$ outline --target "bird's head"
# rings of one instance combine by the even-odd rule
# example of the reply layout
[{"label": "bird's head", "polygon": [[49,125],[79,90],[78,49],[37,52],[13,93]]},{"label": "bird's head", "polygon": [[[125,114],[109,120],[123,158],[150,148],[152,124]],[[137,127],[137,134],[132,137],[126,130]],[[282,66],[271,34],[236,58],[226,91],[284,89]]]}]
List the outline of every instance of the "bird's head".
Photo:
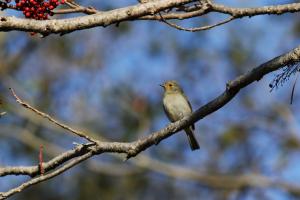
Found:
[{"label": "bird's head", "polygon": [[182,90],[179,84],[174,80],[169,80],[171,81],[167,81],[159,86],[163,87],[165,92],[170,93],[178,93],[176,92],[182,93]]}]

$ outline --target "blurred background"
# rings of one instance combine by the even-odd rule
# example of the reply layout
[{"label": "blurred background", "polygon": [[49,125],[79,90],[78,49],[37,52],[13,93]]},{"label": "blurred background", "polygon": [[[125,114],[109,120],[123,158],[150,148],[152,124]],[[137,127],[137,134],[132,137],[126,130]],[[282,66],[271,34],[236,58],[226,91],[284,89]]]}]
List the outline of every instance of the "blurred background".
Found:
[{"label": "blurred background", "polygon": [[[300,15],[296,13],[279,16],[262,16],[240,19],[208,31],[193,33],[179,31],[159,22],[143,21],[122,22],[118,27],[97,28],[76,32],[63,36],[52,35],[45,38],[33,37],[26,33],[18,32],[0,33],[0,112],[7,112],[0,120],[0,166],[37,165],[39,146],[44,145],[44,153],[47,160],[74,146],[72,142],[84,142],[25,109],[16,103],[8,89],[10,87],[14,88],[17,94],[32,105],[73,127],[84,131],[101,140],[129,142],[145,136],[164,127],[169,123],[162,109],[162,89],[158,85],[169,79],[174,79],[180,82],[195,109],[216,97],[225,89],[226,82],[270,59],[288,51],[300,44]],[[105,154],[97,156],[50,180],[32,187],[10,199],[52,200],[65,199],[81,200],[86,199],[259,199],[295,199],[300,198],[280,187],[229,189],[208,186],[196,178],[180,175],[181,171],[188,170],[200,176],[220,175],[237,176],[251,174],[256,174],[297,185],[300,178],[299,158],[300,154],[299,110],[300,88],[296,86],[293,106],[288,104],[294,77],[282,87],[271,92],[268,85],[279,71],[267,76],[243,90],[227,105],[196,124],[197,134],[201,147],[200,151],[191,152],[185,135],[181,132],[163,141],[157,146],[153,146],[125,163],[123,155]],[[240,7],[279,4],[297,2],[284,0],[218,0],[214,2]],[[136,4],[133,0],[122,1],[118,0],[106,1],[80,1],[84,5],[104,10]],[[221,15],[215,14],[206,17],[183,21],[178,24],[188,27],[199,26],[214,23],[225,17]],[[0,178],[0,190],[5,191],[25,181],[29,177],[8,176]],[[0,15],[20,15],[11,11],[5,11]]]}]

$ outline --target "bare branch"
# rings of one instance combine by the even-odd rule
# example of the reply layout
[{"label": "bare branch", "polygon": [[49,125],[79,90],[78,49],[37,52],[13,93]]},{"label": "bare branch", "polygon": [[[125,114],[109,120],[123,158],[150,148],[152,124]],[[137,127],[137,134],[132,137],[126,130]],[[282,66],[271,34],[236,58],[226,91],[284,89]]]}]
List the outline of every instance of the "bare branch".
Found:
[{"label": "bare branch", "polygon": [[[211,9],[210,3],[206,2],[201,4],[201,7],[197,6],[195,7],[198,9],[186,12],[174,12],[165,14],[161,14],[165,20],[172,19],[177,19],[181,20],[190,18],[198,16],[201,16],[207,14]],[[161,20],[161,17],[158,15],[149,15],[147,16],[143,16],[138,19],[145,20]]]},{"label": "bare branch", "polygon": [[77,7],[79,8],[64,9],[54,10],[53,13],[56,14],[63,14],[78,13],[83,13],[88,14],[90,14],[88,15],[93,14],[100,12],[96,10],[95,9],[82,7]]},{"label": "bare branch", "polygon": [[167,0],[163,1],[158,1],[135,5],[136,6],[129,6],[124,8],[116,9],[87,16],[56,20],[57,19],[40,21],[28,19],[23,19],[12,17],[0,17],[0,31],[6,31],[19,30],[29,32],[34,32],[43,34],[58,33],[63,34],[78,30],[86,29],[98,26],[102,26],[105,27],[109,25],[119,23],[123,21],[130,20],[141,17],[141,16],[152,15],[161,11],[164,10],[175,7],[192,2],[193,0]]},{"label": "bare branch", "polygon": [[207,30],[215,27],[218,26],[222,25],[231,21],[235,18],[233,17],[231,17],[220,22],[210,25],[199,27],[189,28],[185,28],[176,24],[169,22],[168,21],[164,19],[162,15],[160,15],[161,17],[161,21],[165,23],[170,26],[179,30],[181,30],[189,32],[195,32]]},{"label": "bare branch", "polygon": [[[75,148],[75,149],[67,151],[59,155],[47,162],[43,163],[43,168],[45,173],[56,168],[66,162],[78,156],[81,156],[89,152],[89,149],[84,146],[85,145],[80,145]],[[13,175],[27,175],[33,177],[34,177],[39,174],[40,174],[39,166],[19,166],[17,167],[1,167],[0,170],[0,176]]]},{"label": "bare branch", "polygon": [[66,5],[67,5],[71,8],[67,9],[65,9],[53,10],[53,13],[56,14],[61,14],[78,13],[84,13],[89,15],[99,13],[101,12],[92,7],[87,7],[81,6],[73,1],[69,2],[70,1],[65,1]]},{"label": "bare branch", "polygon": [[290,13],[299,12],[300,10],[300,3],[295,3],[279,5],[270,6],[266,6],[255,8],[238,8],[230,7],[219,4],[211,3],[213,4],[210,4],[212,12],[216,12],[230,15],[236,18],[249,17],[253,17],[251,16],[270,14],[280,15],[286,13]]},{"label": "bare branch", "polygon": [[[75,11],[77,9],[91,15],[65,19],[56,19],[40,21],[13,17],[6,17],[2,16],[0,19],[0,31],[10,31],[15,30],[40,33],[46,35],[53,33],[60,34],[66,34],[78,30],[87,29],[95,27],[105,27],[113,24],[117,24],[124,21],[141,20],[160,20],[160,16],[153,16],[157,13],[179,7],[184,5],[188,5],[193,2],[199,2],[194,0],[166,0],[162,1],[155,1],[117,9],[102,12],[95,12],[95,9],[87,10],[74,6]],[[172,13],[163,14],[164,19],[185,19],[204,15],[210,13],[221,13],[232,16],[235,19],[246,17],[269,14],[280,15],[286,13],[300,12],[300,3],[294,3],[279,5],[258,7],[256,8],[236,8],[214,3],[210,1],[204,1],[206,2],[195,7],[195,4],[191,6],[191,9],[185,9],[182,11],[178,10]],[[63,13],[72,12],[69,10],[58,11],[58,9],[57,13]]]}]

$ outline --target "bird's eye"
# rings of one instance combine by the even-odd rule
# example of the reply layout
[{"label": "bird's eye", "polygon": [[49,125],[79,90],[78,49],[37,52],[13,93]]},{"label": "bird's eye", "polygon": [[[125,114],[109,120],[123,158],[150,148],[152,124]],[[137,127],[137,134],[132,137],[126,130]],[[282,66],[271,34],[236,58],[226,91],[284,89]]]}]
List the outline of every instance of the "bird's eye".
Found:
[{"label": "bird's eye", "polygon": [[169,87],[173,87],[172,86],[171,82],[170,84],[168,84]]}]

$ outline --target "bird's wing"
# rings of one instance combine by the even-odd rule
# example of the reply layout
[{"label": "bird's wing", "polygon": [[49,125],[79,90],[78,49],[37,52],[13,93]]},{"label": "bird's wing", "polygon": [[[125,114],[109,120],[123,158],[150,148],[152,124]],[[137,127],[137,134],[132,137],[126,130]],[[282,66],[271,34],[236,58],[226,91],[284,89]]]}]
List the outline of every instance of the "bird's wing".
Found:
[{"label": "bird's wing", "polygon": [[[182,92],[183,96],[188,103],[189,106],[191,110],[191,112],[193,112],[192,109],[192,107],[186,95]],[[191,126],[193,131],[194,129],[195,131],[195,127],[193,123]]]}]

